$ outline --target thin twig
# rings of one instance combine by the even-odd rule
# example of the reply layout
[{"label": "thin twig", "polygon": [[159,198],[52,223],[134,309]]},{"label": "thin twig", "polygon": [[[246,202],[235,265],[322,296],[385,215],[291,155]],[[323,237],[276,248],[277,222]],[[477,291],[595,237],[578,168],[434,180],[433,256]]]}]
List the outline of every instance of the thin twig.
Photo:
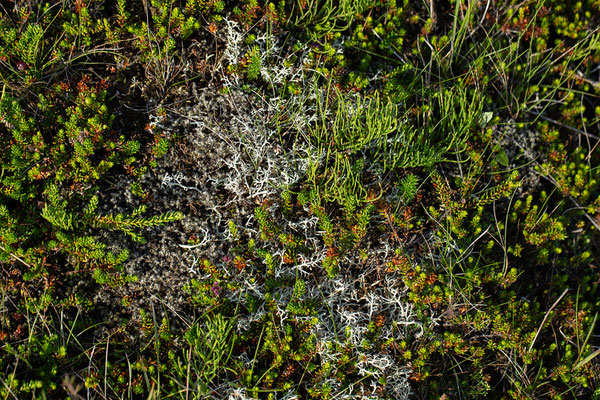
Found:
[{"label": "thin twig", "polygon": [[[19,261],[31,269],[32,267],[32,266],[22,259],[16,255],[12,253],[9,253],[11,257],[12,257]],[[0,249],[8,253],[8,252],[4,246],[0,245]]]},{"label": "thin twig", "polygon": [[533,346],[542,328],[546,321],[546,320],[550,313],[553,309],[567,293],[569,289],[567,287],[563,292],[550,308],[545,314],[545,315],[536,333],[536,334],[531,343],[528,350],[528,353],[531,352]]},{"label": "thin twig", "polygon": [[577,70],[575,73],[579,79],[593,86],[594,88],[599,89],[600,87],[600,82],[593,81],[585,77],[583,73],[581,71]]},{"label": "thin twig", "polygon": [[581,130],[571,126],[562,123],[558,121],[544,116],[539,113],[534,112],[532,111],[528,111],[529,113],[537,116],[547,121],[551,122],[560,126],[566,128],[575,132],[596,140],[600,140],[600,137],[593,135]]},{"label": "thin twig", "polygon": [[[6,389],[7,387],[8,393],[9,393],[17,400],[18,400],[18,398],[14,392],[12,390],[9,384],[2,379],[2,377],[0,377],[0,381],[3,385]],[[13,376],[10,383],[12,383],[12,382],[14,378],[14,373]],[[9,397],[7,396],[6,396],[5,399]]]}]

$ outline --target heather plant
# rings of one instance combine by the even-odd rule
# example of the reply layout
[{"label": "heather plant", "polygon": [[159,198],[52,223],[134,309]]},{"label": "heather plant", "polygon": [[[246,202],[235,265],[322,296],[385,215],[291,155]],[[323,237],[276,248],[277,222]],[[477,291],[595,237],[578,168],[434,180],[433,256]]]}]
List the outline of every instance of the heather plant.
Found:
[{"label": "heather plant", "polygon": [[[549,311],[544,312],[543,303],[538,299],[515,301],[518,282],[527,282],[528,275],[540,277],[539,266],[551,264],[560,270],[572,254],[581,252],[584,241],[575,241],[572,250],[562,242],[566,237],[565,225],[576,223],[566,216],[576,216],[577,212],[565,213],[561,202],[554,203],[555,198],[542,192],[542,205],[532,205],[533,198],[513,200],[520,183],[515,172],[503,183],[496,181],[494,189],[481,192],[476,190],[486,173],[477,166],[481,158],[476,157],[470,162],[476,166],[468,170],[477,173],[455,181],[460,191],[459,200],[471,197],[469,201],[452,201],[454,190],[449,187],[448,180],[435,172],[431,178],[441,209],[429,208],[430,214],[439,226],[440,241],[429,241],[429,249],[436,249],[430,258],[418,258],[407,264],[404,258],[390,264],[391,268],[402,271],[406,285],[410,288],[409,296],[429,315],[440,315],[432,319],[444,327],[442,336],[433,335],[409,352],[416,380],[428,380],[429,373],[440,374],[429,369],[427,365],[439,365],[436,357],[451,357],[450,368],[472,362],[474,367],[482,371],[482,375],[466,376],[450,389],[439,381],[431,383],[426,393],[463,393],[471,397],[486,397],[494,393],[489,383],[495,380],[495,368],[501,367],[501,373],[512,377],[510,395],[516,398],[527,395],[537,396],[544,391],[558,395],[561,390],[573,391],[578,384],[587,385],[592,368],[587,371],[579,370],[573,375],[573,364],[565,359],[563,364],[550,372],[544,367],[549,355],[537,342],[543,333],[553,309],[568,307],[572,297],[552,282],[553,304],[545,304]],[[477,340],[464,337],[475,332],[486,337],[485,348],[478,347]],[[504,363],[498,364],[499,356],[506,357],[505,348],[520,349]],[[503,197],[508,200],[506,215],[499,214]],[[573,340],[583,343],[585,334],[574,332]],[[528,366],[533,364],[542,369],[530,376]],[[592,314],[584,331],[588,332],[593,323],[593,310]],[[486,361],[488,356],[497,351],[501,353],[491,357],[495,361]],[[519,267],[513,266],[511,260],[519,259]],[[514,310],[505,308],[509,304],[520,307]],[[527,291],[535,291],[534,285],[527,285]],[[497,297],[507,295],[506,304]],[[550,214],[548,210],[549,204],[556,204]],[[488,311],[478,308],[487,303]],[[491,328],[491,336],[482,333]],[[493,204],[493,213],[488,209]],[[562,384],[555,383],[559,378]]]},{"label": "heather plant", "polygon": [[[492,393],[489,383],[494,380],[498,373],[511,375],[513,387],[510,392],[514,397],[547,389],[554,390],[551,377],[556,377],[560,368],[551,374],[539,373],[532,376],[527,375],[527,365],[544,365],[549,355],[536,341],[548,318],[538,301],[516,300],[516,284],[522,276],[531,273],[525,265],[520,268],[511,267],[505,248],[506,237],[498,236],[505,228],[499,221],[489,220],[489,213],[473,218],[474,223],[482,228],[491,223],[486,229],[471,228],[473,232],[483,232],[469,244],[460,242],[466,235],[465,231],[452,232],[452,216],[442,217],[449,219],[447,227],[440,227],[441,240],[430,242],[430,249],[435,249],[430,259],[425,258],[415,266],[398,259],[389,266],[401,272],[410,291],[409,296],[418,306],[417,313],[422,317],[428,315],[442,327],[440,333],[436,334],[430,332],[414,342],[410,352],[405,355],[412,362],[415,381],[427,380],[431,373],[444,375],[448,372],[430,370],[430,366],[445,365],[451,370],[459,365],[464,369],[467,362],[474,369],[482,371],[481,375],[463,375],[457,371],[458,384],[451,383],[452,389],[441,381],[433,382],[428,386],[431,393],[450,392],[461,392],[473,398],[486,397]],[[580,371],[576,378],[563,376],[563,380],[567,385],[573,379],[584,381],[590,376],[588,372]],[[555,306],[563,299],[565,293],[554,294]],[[450,357],[449,363],[435,361],[438,357]],[[509,357],[505,351],[509,348],[515,349],[515,353]],[[565,360],[564,370],[572,368],[572,364]],[[480,347],[478,338],[482,335],[486,338]],[[497,225],[498,234],[494,234],[493,224]],[[523,382],[530,382],[528,387],[521,386]],[[484,311],[480,308],[484,303],[488,308]],[[540,263],[548,260],[538,258]]]},{"label": "heather plant", "polygon": [[[98,187],[94,184],[117,165],[124,165],[128,172],[140,178],[146,167],[136,165],[136,157],[143,145],[138,141],[117,133],[113,127],[115,116],[110,114],[109,82],[84,75],[57,83],[57,78],[64,77],[69,65],[76,69],[102,57],[109,63],[112,55],[124,69],[129,63],[116,54],[117,48],[107,46],[101,42],[103,32],[113,46],[119,46],[123,38],[131,34],[139,36],[140,62],[150,66],[163,62],[167,70],[157,74],[163,88],[177,73],[170,71],[174,46],[173,34],[184,40],[200,28],[198,17],[202,14],[222,11],[224,4],[187,2],[180,8],[172,2],[151,2],[144,11],[152,21],[152,27],[140,22],[123,1],[118,1],[116,19],[98,18],[103,13],[103,6],[80,4],[68,8],[66,4],[27,9],[16,7],[17,13],[2,19],[2,45],[0,49],[3,85],[1,104],[2,121],[5,129],[10,130],[12,138],[5,136],[3,191],[6,200],[2,205],[4,235],[3,258],[19,259],[29,270],[26,275],[29,279],[45,269],[40,264],[45,258],[44,251],[61,248],[68,254],[77,254],[72,260],[94,260],[101,265],[116,267],[126,256],[125,250],[117,256],[103,250],[104,246],[83,232],[91,227],[121,230],[139,242],[142,238],[134,230],[146,226],[154,226],[180,218],[180,214],[174,213],[148,218],[139,217],[145,206],[139,207],[130,215],[92,215],[99,200],[90,196]],[[168,141],[159,131],[155,135],[151,161],[165,154]],[[145,199],[145,193],[138,180],[131,189],[135,194]],[[12,207],[17,201],[28,206],[16,214]],[[42,236],[44,245],[37,250],[33,250]],[[49,81],[45,89],[35,83]],[[15,244],[22,241],[28,245],[15,248]],[[220,20],[215,14],[211,14],[213,22]]]},{"label": "heather plant", "polygon": [[127,10],[125,1],[119,2],[119,26],[126,26],[127,32],[132,35],[139,50],[139,61],[145,66],[146,76],[155,84],[163,96],[169,87],[177,83],[183,69],[180,65],[184,62],[176,48],[178,41],[185,40],[201,29],[201,22],[203,18],[210,20],[213,24],[222,18],[217,14],[223,10],[225,4],[221,1],[209,2],[188,1],[182,2],[156,0],[145,4],[144,8],[145,20],[132,17],[132,13]]},{"label": "heather plant", "polygon": [[[137,279],[123,271],[122,265],[130,253],[124,247],[116,252],[98,238],[100,230],[120,230],[139,242],[143,241],[140,230],[183,218],[179,211],[146,218],[140,215],[147,207],[142,205],[130,213],[105,214],[96,211],[101,199],[96,195],[103,179],[118,168],[133,169],[139,166],[138,157],[143,145],[131,135],[119,133],[112,109],[110,84],[106,80],[77,72],[92,59],[108,53],[103,45],[95,47],[97,36],[102,28],[91,15],[100,11],[82,7],[66,12],[63,7],[46,5],[39,8],[18,8],[19,13],[3,19],[0,41],[0,71],[3,87],[0,103],[2,176],[0,186],[0,259],[13,273],[3,276],[2,295],[9,299],[2,315],[17,315],[17,320],[3,319],[2,340],[6,352],[0,363],[7,374],[3,390],[5,396],[36,396],[55,392],[66,366],[65,353],[67,348],[76,352],[87,350],[66,345],[54,331],[65,328],[51,314],[50,307],[69,309],[73,307],[88,311],[95,307],[90,300],[90,286],[113,290]],[[85,282],[77,290],[75,276]],[[27,315],[26,322],[19,322],[20,315]],[[11,347],[15,340],[22,340],[18,346]],[[80,53],[74,54],[74,46],[78,45]]]},{"label": "heather plant", "polygon": [[[139,148],[139,143],[114,135],[110,128],[113,118],[107,112],[107,107],[101,103],[107,93],[90,86],[85,78],[72,90],[57,85],[48,95],[49,99],[42,95],[38,106],[42,113],[37,121],[26,113],[16,99],[5,92],[1,100],[0,111],[6,132],[10,129],[11,134],[3,136],[5,141],[2,161],[4,165],[2,215],[4,221],[2,255],[4,260],[18,259],[29,269],[24,271],[26,280],[36,278],[47,271],[44,265],[48,252],[58,248],[77,265],[93,260],[98,265],[116,267],[125,258],[125,251],[118,257],[105,253],[102,245],[86,233],[87,228],[102,227],[121,230],[139,239],[134,229],[144,226],[155,226],[159,224],[181,218],[181,214],[171,214],[152,219],[135,218],[143,209],[134,212],[131,217],[119,216],[99,216],[94,213],[99,199],[91,194],[98,189],[94,183],[116,163],[132,163]],[[68,106],[62,113],[58,106],[62,103]],[[17,203],[25,207],[14,208]]]}]

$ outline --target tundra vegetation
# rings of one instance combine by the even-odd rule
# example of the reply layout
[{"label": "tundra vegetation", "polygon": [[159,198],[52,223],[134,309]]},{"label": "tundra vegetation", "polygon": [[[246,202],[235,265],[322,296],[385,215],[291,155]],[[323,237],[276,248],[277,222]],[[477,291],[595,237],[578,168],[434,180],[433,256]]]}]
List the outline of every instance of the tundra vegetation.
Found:
[{"label": "tundra vegetation", "polygon": [[17,0],[0,6],[0,393],[4,399],[600,399],[600,173],[600,0],[429,0],[271,0],[50,0],[46,3]]}]

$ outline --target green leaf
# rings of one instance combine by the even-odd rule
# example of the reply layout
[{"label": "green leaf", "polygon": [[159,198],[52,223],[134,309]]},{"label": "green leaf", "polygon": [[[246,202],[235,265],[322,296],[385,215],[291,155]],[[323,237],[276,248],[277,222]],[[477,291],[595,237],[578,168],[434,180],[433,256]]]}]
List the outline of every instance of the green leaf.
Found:
[{"label": "green leaf", "polygon": [[496,153],[495,160],[500,164],[505,167],[508,167],[509,163],[509,160],[507,155],[503,148],[498,145],[494,146],[494,150]]},{"label": "green leaf", "polygon": [[478,122],[479,124],[482,128],[486,126],[492,120],[493,116],[493,112],[485,112],[481,114],[480,115]]}]

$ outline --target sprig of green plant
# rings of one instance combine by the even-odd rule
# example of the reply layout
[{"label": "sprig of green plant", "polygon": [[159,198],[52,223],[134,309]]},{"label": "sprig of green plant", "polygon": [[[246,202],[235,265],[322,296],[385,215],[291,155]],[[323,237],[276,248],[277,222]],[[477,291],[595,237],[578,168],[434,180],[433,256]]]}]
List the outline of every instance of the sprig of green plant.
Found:
[{"label": "sprig of green plant", "polygon": [[189,346],[189,350],[184,353],[184,357],[175,364],[176,368],[174,374],[181,383],[186,382],[186,390],[192,390],[204,395],[208,394],[211,383],[220,373],[226,369],[236,342],[236,337],[233,333],[236,320],[224,317],[221,313],[213,316],[208,315],[194,323],[187,331],[184,336]]},{"label": "sprig of green plant", "polygon": [[325,36],[346,30],[357,16],[364,12],[371,2],[368,0],[342,0],[338,3],[320,0],[292,0],[291,8],[287,22],[294,28],[302,28],[307,33],[311,40],[319,40]]},{"label": "sprig of green plant", "polygon": [[139,207],[133,211],[131,215],[127,215],[120,213],[115,215],[111,214],[94,217],[93,224],[94,227],[121,231],[130,236],[135,241],[141,243],[145,243],[145,239],[133,230],[136,229],[159,226],[168,223],[183,219],[183,214],[180,212],[168,212],[148,218],[141,217],[140,214],[146,212],[147,208],[144,204]]}]

